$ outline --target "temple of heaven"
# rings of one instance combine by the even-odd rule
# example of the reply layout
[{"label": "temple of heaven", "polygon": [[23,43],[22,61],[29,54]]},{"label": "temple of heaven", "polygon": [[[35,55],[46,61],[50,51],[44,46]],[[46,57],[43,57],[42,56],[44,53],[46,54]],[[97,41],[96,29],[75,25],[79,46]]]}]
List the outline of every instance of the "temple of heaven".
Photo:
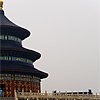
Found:
[{"label": "temple of heaven", "polygon": [[34,67],[33,63],[41,57],[41,54],[35,51],[29,50],[23,47],[22,46],[22,41],[30,35],[30,32],[27,30],[23,28],[18,26],[9,20],[4,14],[4,12],[2,8],[4,2],[0,1],[0,90],[6,91],[5,92],[5,97],[14,97],[14,90],[20,91],[24,90],[26,92],[30,92],[28,91],[32,90],[32,92],[38,92],[38,89],[41,93],[40,85],[41,81],[41,79],[49,77],[48,76],[48,74],[39,70],[35,68]]}]

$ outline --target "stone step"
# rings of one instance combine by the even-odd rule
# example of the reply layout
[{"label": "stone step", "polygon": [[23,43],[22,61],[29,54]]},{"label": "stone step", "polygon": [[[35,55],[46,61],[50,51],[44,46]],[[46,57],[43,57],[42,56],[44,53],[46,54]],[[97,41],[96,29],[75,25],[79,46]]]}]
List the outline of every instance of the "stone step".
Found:
[{"label": "stone step", "polygon": [[0,97],[0,100],[14,100],[14,97]]}]

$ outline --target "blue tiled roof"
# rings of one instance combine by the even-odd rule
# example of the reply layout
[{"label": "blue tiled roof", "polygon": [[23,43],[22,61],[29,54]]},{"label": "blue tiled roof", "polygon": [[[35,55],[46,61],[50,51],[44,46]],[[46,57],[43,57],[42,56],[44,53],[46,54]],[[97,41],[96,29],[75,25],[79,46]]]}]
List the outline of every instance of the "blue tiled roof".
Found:
[{"label": "blue tiled roof", "polygon": [[30,73],[31,74],[41,78],[45,78],[49,75],[47,73],[37,70],[39,69],[34,68],[34,66],[30,64],[28,64],[21,62],[14,62],[6,61],[2,61],[1,63],[0,70],[9,72],[10,71],[14,72],[15,74],[15,72],[18,73],[25,73],[25,71],[28,75]]},{"label": "blue tiled roof", "polygon": [[[1,59],[0,62],[0,73],[5,73],[3,72],[10,73],[18,73],[31,74],[35,76],[40,77],[42,80],[42,78],[46,78],[48,75],[47,73],[40,71],[33,66],[32,63],[21,62],[16,60],[17,61],[13,61],[12,59],[8,61],[9,60],[5,58],[6,56],[10,56],[14,58],[15,56],[16,58],[19,57],[29,59],[28,61],[30,60],[34,62],[41,57],[41,54],[37,52],[31,50],[25,49],[27,48],[22,47],[21,41],[19,42],[14,40],[13,42],[12,36],[13,37],[15,37],[19,39],[19,40],[23,40],[24,39],[30,35],[30,32],[27,30],[15,24],[8,19],[5,15],[3,10],[0,10],[0,35],[1,37],[4,36],[4,38],[0,38],[0,57],[5,56],[4,59]],[[9,41],[8,36],[10,37],[11,35],[11,39]]]},{"label": "blue tiled roof", "polygon": [[0,10],[0,33],[7,34],[11,34],[20,38],[23,40],[24,39],[30,35],[30,32],[27,30],[21,27],[20,27],[12,22],[4,15],[4,11],[2,10]]}]

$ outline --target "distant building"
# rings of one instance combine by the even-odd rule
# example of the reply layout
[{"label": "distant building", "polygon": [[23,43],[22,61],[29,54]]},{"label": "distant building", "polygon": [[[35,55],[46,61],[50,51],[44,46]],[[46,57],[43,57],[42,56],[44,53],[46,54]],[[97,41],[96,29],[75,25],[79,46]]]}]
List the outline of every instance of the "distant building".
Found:
[{"label": "distant building", "polygon": [[[23,28],[18,26],[12,22],[4,15],[4,11],[2,9],[3,3],[4,2],[0,1],[0,88],[1,92],[3,89],[5,92],[5,97],[13,97],[14,95],[14,90],[20,91],[25,90],[23,91],[30,92],[28,91],[32,90],[32,92],[38,92],[39,89],[41,91],[40,85],[41,81],[41,79],[46,78],[47,78],[48,74],[41,71],[35,68],[34,67],[33,63],[41,57],[41,54],[37,52],[31,50],[25,49],[27,48],[22,47],[22,41],[30,35],[30,32],[27,30]],[[17,11],[16,13],[18,13]]]},{"label": "distant building", "polygon": [[73,94],[73,95],[76,94],[80,94],[78,95],[82,94],[87,95],[87,94],[92,95],[92,93],[91,89],[88,89],[88,92],[80,92],[82,91],[76,92],[60,92],[60,93],[56,91],[53,92],[58,95],[61,94],[61,95],[68,94],[68,95]]}]

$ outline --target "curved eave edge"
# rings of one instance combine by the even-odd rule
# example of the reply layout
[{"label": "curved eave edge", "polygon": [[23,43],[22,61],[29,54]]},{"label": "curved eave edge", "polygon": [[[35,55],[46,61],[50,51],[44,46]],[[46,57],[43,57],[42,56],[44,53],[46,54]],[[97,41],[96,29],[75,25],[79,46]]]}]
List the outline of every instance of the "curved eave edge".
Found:
[{"label": "curved eave edge", "polygon": [[23,38],[23,40],[28,37],[30,36],[30,31],[29,31],[26,29],[21,27],[17,27],[5,25],[0,25],[0,34],[1,32],[1,28],[7,28],[18,29],[22,31],[23,31],[24,34],[24,32],[28,34],[25,36],[27,37]]},{"label": "curved eave edge", "polygon": [[43,72],[39,72],[31,71],[17,70],[14,70],[10,69],[12,70],[8,69],[0,69],[0,72],[5,71],[15,72],[13,71],[18,72],[26,72],[24,73],[28,72],[26,73],[37,74],[41,74],[37,77],[40,77],[40,79],[43,79],[48,77],[48,74]]},{"label": "curved eave edge", "polygon": [[28,51],[27,49],[25,50],[18,49],[8,48],[0,48],[0,50],[10,50],[17,51],[15,50],[19,51],[23,51],[33,53],[37,54],[39,57],[40,59],[41,55],[41,54],[31,50]]}]

